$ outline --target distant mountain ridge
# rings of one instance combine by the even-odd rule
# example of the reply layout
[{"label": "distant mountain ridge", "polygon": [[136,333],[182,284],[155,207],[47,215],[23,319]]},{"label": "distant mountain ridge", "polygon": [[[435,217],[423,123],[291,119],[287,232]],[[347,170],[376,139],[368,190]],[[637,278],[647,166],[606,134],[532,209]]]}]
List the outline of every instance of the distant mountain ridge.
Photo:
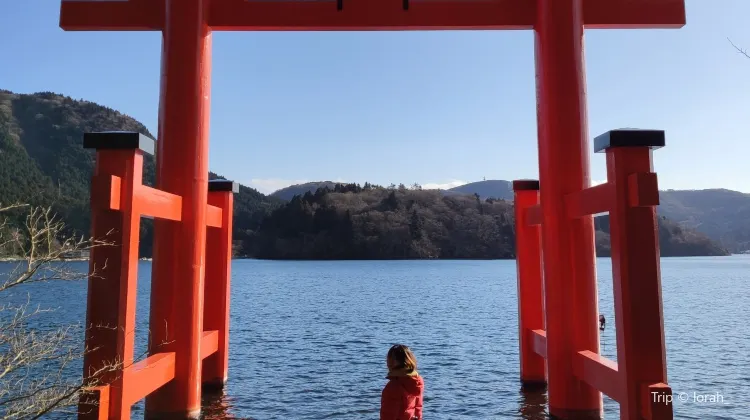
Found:
[{"label": "distant mountain ridge", "polygon": [[684,227],[694,229],[705,234],[720,243],[731,251],[736,253],[750,250],[750,194],[726,189],[706,189],[702,190],[670,190],[660,191],[660,205],[658,209],[659,214],[665,216]]},{"label": "distant mountain ridge", "polygon": [[284,200],[289,201],[295,196],[301,196],[308,192],[314,193],[316,191],[320,188],[326,188],[333,189],[337,183],[332,181],[319,181],[317,182],[310,182],[292,185],[282,188],[271,193],[270,196],[272,196]]},{"label": "distant mountain ridge", "polygon": [[513,200],[512,182],[503,180],[484,180],[466,184],[449,189],[447,192],[452,193],[464,194],[471,195],[478,194],[481,199],[494,198],[492,199]]}]

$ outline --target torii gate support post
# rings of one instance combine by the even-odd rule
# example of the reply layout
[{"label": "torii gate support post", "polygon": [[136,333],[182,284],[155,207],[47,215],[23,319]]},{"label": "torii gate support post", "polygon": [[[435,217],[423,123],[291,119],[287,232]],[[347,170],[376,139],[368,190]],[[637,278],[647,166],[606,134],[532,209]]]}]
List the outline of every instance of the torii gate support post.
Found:
[{"label": "torii gate support post", "polygon": [[208,163],[211,32],[207,24],[205,10],[207,2],[200,0],[167,0],[163,34],[162,68],[157,161],[157,185],[160,189],[183,197],[183,218],[180,224],[159,221],[155,223],[150,322],[151,332],[149,354],[171,351],[176,353],[175,379],[146,398],[147,417],[182,417],[193,418],[199,416],[201,404],[201,339],[203,331],[203,293],[206,233],[206,211],[208,191]]},{"label": "torii gate support post", "polygon": [[610,187],[610,227],[614,301],[617,338],[617,362],[622,391],[620,401],[621,419],[672,419],[672,407],[665,395],[673,395],[667,383],[666,351],[663,322],[659,243],[656,207],[659,203],[657,176],[653,171],[652,150],[665,146],[665,132],[660,130],[623,130],[612,130],[595,139],[595,152],[605,152],[607,163],[607,183]]},{"label": "torii gate support post", "polygon": [[524,390],[540,389],[546,387],[546,369],[544,357],[535,351],[536,336],[545,329],[542,274],[541,237],[539,195],[539,181],[535,180],[513,180],[516,244],[517,284],[519,330],[519,353],[521,382]]},{"label": "torii gate support post", "polygon": [[602,397],[599,391],[573,375],[572,357],[580,350],[589,350],[599,354],[598,301],[596,278],[593,216],[589,216],[575,220],[568,219],[565,204],[565,195],[585,189],[590,185],[586,95],[583,48],[583,15],[582,0],[539,0],[538,5],[535,38],[538,124],[540,197],[542,212],[542,235],[544,266],[546,324],[549,414],[561,418],[600,418],[602,413]]},{"label": "torii gate support post", "polygon": [[[133,364],[137,283],[137,275],[140,210],[137,200],[133,200],[136,189],[141,185],[143,154],[153,152],[153,142],[143,136],[126,133],[87,133],[84,138],[84,147],[96,149],[96,164],[91,188],[92,238],[108,242],[103,246],[97,246],[92,249],[89,261],[89,273],[87,297],[86,344],[87,353],[84,358],[84,377],[109,386],[94,391],[101,395],[93,398],[101,407],[91,404],[89,395],[82,397],[79,407],[82,416],[90,418],[98,418],[101,410],[108,415],[111,409],[112,418],[129,418],[130,406],[123,403],[125,371]],[[112,192],[113,176],[119,183],[119,188]],[[120,208],[113,210],[111,205],[113,200],[120,204]],[[106,393],[106,403],[101,402]],[[110,393],[112,387],[117,392]]]},{"label": "torii gate support post", "polygon": [[227,380],[230,313],[230,290],[231,274],[232,240],[233,194],[239,193],[239,184],[231,181],[221,180],[214,180],[209,182],[208,204],[222,210],[220,229],[208,228],[206,243],[206,266],[204,304],[204,334],[209,331],[217,331],[217,351],[203,360],[202,381],[204,388],[215,389],[222,388]]}]

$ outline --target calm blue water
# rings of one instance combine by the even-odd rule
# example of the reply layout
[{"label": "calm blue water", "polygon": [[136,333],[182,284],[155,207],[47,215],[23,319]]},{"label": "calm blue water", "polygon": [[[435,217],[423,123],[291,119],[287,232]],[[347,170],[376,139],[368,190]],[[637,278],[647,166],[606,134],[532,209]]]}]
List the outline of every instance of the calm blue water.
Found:
[{"label": "calm blue water", "polygon": [[[524,395],[519,392],[518,372],[515,261],[415,261],[283,262],[240,260],[233,263],[230,375],[224,395],[206,397],[205,418],[286,419],[377,419],[380,392],[385,382],[385,353],[391,344],[401,342],[413,347],[426,382],[425,407],[426,419],[546,419],[544,393]],[[675,402],[676,419],[750,419],[750,327],[750,256],[709,258],[670,258],[661,260],[669,381],[675,393],[691,395],[688,402]],[[60,307],[46,322],[83,322],[85,318],[85,283],[42,284],[16,292],[18,299],[28,291],[41,306]],[[600,310],[609,322],[602,336],[603,354],[615,360],[615,338],[610,259],[598,259]],[[139,263],[138,348],[144,350],[147,334],[150,262]],[[692,401],[693,393],[721,395],[724,403]],[[619,418],[617,404],[605,397],[605,418]],[[75,263],[84,271],[87,263]]]}]

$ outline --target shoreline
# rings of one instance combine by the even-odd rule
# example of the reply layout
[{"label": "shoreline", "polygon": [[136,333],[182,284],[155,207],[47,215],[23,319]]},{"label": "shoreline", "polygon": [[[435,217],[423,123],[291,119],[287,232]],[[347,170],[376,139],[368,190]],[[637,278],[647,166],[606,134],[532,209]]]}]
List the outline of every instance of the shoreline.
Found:
[{"label": "shoreline", "polygon": [[[357,260],[341,259],[269,259],[245,257],[233,257],[232,261],[241,260],[276,261],[439,261],[443,260],[450,261],[481,261],[504,260],[515,260],[515,258],[463,258],[455,259],[426,258],[406,259],[402,258],[390,259],[361,259]],[[694,255],[672,256],[666,256],[662,255],[661,258],[684,258],[707,257],[720,257],[743,256],[750,255],[750,253],[734,253],[727,255]],[[16,263],[25,262],[26,259],[18,257],[1,257],[0,263]],[[87,262],[90,258],[67,258],[52,260],[55,262]],[[140,258],[139,261],[153,261],[153,258]],[[609,256],[597,256],[596,259],[605,258],[612,258]]]}]

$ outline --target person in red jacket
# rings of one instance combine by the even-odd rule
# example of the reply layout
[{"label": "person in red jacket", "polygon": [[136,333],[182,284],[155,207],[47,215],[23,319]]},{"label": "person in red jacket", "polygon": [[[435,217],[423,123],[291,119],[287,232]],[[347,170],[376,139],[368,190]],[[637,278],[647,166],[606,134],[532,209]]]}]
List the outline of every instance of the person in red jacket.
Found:
[{"label": "person in red jacket", "polygon": [[417,370],[416,358],[410,349],[406,345],[396,344],[389,349],[386,360],[389,372],[386,378],[390,380],[383,389],[381,399],[380,420],[422,420],[422,413],[424,382]]}]

